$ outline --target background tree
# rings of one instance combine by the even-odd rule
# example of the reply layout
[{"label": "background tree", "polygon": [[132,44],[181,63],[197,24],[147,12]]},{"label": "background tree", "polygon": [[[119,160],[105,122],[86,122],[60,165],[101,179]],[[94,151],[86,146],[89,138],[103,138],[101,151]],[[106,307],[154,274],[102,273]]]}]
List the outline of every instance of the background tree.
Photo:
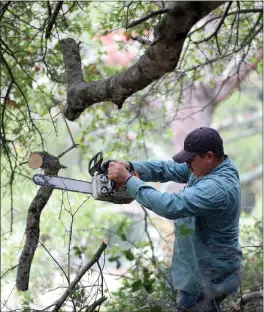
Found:
[{"label": "background tree", "polygon": [[[94,310],[103,301],[105,285],[102,281],[103,253],[96,270],[93,266],[89,279],[80,279],[75,287],[71,286],[81,267],[85,267],[106,235],[110,237],[109,249],[107,257],[109,266],[123,268],[129,266],[131,283],[125,284],[129,296],[134,291],[135,298],[139,298],[138,290],[146,289],[142,301],[148,309],[157,307],[150,294],[157,290],[154,275],[159,267],[161,276],[166,269],[167,257],[161,257],[160,252],[166,245],[159,235],[166,234],[160,220],[158,229],[146,211],[132,205],[126,209],[137,213],[142,219],[136,220],[115,215],[116,209],[102,209],[102,205],[72,194],[53,193],[44,203],[45,208],[40,219],[40,235],[37,242],[30,278],[29,290],[25,295],[13,290],[16,269],[23,245],[22,239],[29,207],[36,190],[31,181],[32,171],[26,164],[31,152],[45,151],[61,159],[62,164],[69,166],[60,174],[77,178],[86,179],[87,160],[104,145],[105,157],[146,159],[161,150],[169,157],[178,150],[170,134],[178,132],[177,143],[184,137],[183,124],[186,129],[195,125],[194,118],[203,115],[207,118],[203,123],[209,124],[212,119],[222,132],[228,127],[228,122],[221,124],[227,117],[217,104],[234,91],[253,69],[261,74],[262,20],[262,2],[188,2],[168,3],[160,1],[152,2],[119,2],[113,3],[79,2],[9,2],[1,2],[0,12],[1,28],[1,104],[2,185],[3,203],[2,217],[7,220],[2,229],[3,260],[2,277],[7,289],[1,307],[6,310],[16,308],[21,304],[43,310],[49,305],[56,310],[55,298],[65,298],[63,310]],[[77,75],[81,76],[81,67],[87,85],[97,88],[96,98],[102,93],[98,86],[107,85],[108,91],[98,100],[105,102],[89,107],[74,124],[67,122],[61,113],[66,102],[65,77],[60,40],[71,37],[81,41],[80,48],[82,67],[79,58]],[[232,114],[242,116],[247,122],[243,127],[253,145],[258,146],[260,123],[259,104],[253,90],[254,103],[235,103]],[[118,43],[123,51],[128,50],[132,67],[119,56],[113,65],[107,62],[104,39],[111,33],[120,35]],[[245,156],[233,155],[249,181],[261,174],[259,148],[255,148],[255,154],[245,161]],[[241,118],[235,118],[239,127],[223,133],[224,137],[232,141],[241,131]],[[71,120],[77,105],[74,99],[71,109],[67,108],[65,116]],[[256,195],[260,191],[259,178],[253,183]],[[46,291],[54,296],[42,300],[39,294]],[[252,283],[244,287],[247,292],[253,290],[256,284]],[[143,229],[144,236],[140,240],[136,226]],[[255,257],[260,259],[254,248],[248,254]],[[256,276],[260,269],[257,265],[250,276]],[[123,107],[120,111],[110,101],[114,102]],[[134,308],[140,301],[129,301]],[[199,106],[196,110],[194,101],[199,99]],[[80,106],[94,104],[95,99]],[[75,45],[76,58],[80,50]],[[157,143],[159,137],[160,144],[153,146],[151,142]],[[161,298],[164,290],[159,288]],[[155,138],[151,139],[151,133],[155,133]],[[125,297],[121,290],[119,295]],[[190,101],[192,109],[188,108]]]}]

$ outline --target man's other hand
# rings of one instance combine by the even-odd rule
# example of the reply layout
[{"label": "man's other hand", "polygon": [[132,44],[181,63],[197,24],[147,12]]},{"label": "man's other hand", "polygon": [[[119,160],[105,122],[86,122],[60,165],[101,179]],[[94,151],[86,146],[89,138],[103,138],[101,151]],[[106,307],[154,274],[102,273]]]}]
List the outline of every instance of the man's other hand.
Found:
[{"label": "man's other hand", "polygon": [[[108,178],[118,183],[119,184],[124,184],[126,181],[130,176],[131,175],[128,170],[130,164],[124,161],[120,162],[120,161],[118,162],[111,162],[109,163],[108,172]],[[128,168],[127,166],[128,164]]]}]

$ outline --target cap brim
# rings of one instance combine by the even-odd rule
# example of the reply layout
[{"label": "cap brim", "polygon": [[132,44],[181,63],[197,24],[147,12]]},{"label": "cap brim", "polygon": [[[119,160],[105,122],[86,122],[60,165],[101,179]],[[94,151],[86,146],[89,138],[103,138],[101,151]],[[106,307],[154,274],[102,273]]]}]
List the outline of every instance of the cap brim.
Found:
[{"label": "cap brim", "polygon": [[192,152],[190,152],[182,150],[182,151],[177,154],[171,158],[176,162],[179,163],[183,163],[189,160],[197,154],[198,153]]}]

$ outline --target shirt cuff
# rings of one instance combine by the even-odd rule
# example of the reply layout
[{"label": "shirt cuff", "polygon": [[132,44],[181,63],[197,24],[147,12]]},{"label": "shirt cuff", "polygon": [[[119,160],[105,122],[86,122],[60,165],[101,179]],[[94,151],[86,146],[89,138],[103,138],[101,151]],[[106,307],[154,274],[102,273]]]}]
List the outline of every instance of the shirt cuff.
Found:
[{"label": "shirt cuff", "polygon": [[133,172],[134,171],[134,167],[132,163],[129,161],[128,161],[130,168],[129,172]]},{"label": "shirt cuff", "polygon": [[143,181],[138,178],[134,176],[132,176],[127,182],[126,186],[126,190],[129,194],[131,196],[135,199],[136,198],[136,194],[138,187],[145,184]]}]

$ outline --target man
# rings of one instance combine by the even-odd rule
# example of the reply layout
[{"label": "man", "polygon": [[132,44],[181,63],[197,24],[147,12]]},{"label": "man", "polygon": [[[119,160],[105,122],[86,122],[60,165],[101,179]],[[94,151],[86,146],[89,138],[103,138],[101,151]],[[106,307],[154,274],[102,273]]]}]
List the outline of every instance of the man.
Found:
[{"label": "man", "polygon": [[[239,244],[240,184],[238,172],[233,162],[224,152],[222,139],[216,130],[206,127],[201,127],[189,133],[184,142],[184,150],[174,156],[172,160],[167,161],[131,162],[110,162],[108,170],[108,177],[118,183],[124,183],[127,191],[137,202],[161,216],[175,221],[175,238],[172,265],[169,272],[169,278],[174,289],[179,290],[178,307],[197,311],[216,312],[220,311],[220,302],[229,294],[236,292],[239,286],[242,253]],[[143,181],[163,182],[174,181],[180,183],[186,183],[185,189],[177,193],[160,192],[151,186],[146,185]],[[130,171],[136,171],[140,178],[133,176]]]}]

